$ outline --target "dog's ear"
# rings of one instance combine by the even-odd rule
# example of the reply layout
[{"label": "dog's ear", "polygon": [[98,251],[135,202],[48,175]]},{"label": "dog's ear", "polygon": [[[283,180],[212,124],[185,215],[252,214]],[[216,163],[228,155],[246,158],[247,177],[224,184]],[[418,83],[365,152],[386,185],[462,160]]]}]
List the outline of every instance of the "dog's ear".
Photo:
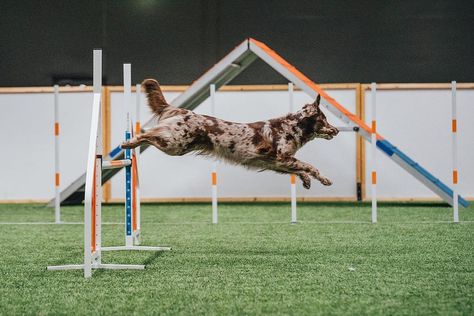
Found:
[{"label": "dog's ear", "polygon": [[319,93],[316,99],[313,103],[313,105],[319,106],[320,104],[321,95]]}]

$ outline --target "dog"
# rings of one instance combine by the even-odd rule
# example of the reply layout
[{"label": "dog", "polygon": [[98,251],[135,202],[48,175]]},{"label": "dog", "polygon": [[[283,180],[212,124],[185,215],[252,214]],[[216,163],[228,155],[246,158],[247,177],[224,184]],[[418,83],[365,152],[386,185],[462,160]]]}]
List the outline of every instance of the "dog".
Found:
[{"label": "dog", "polygon": [[158,81],[151,79],[146,79],[142,84],[147,96],[149,106],[158,121],[156,126],[122,144],[122,148],[131,149],[146,143],[152,145],[168,155],[179,156],[192,152],[203,155],[213,156],[231,163],[260,171],[269,170],[283,174],[296,174],[301,180],[305,189],[310,189],[312,176],[324,185],[332,185],[331,181],[325,177],[313,166],[294,157],[295,153],[308,142],[316,138],[331,139],[339,133],[338,129],[328,123],[326,117],[319,107],[320,101],[320,94],[313,103],[307,104],[299,111],[265,121],[261,121],[250,123],[234,123],[169,105],[163,95]]}]

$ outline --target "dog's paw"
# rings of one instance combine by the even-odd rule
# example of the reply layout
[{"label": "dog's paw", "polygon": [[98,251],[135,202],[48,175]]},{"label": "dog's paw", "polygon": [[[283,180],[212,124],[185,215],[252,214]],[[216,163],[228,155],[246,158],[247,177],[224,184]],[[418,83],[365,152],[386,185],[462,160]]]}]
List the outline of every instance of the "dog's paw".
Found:
[{"label": "dog's paw", "polygon": [[327,178],[323,177],[320,180],[321,184],[326,185],[324,186],[328,186],[332,185],[332,181]]},{"label": "dog's paw", "polygon": [[311,179],[308,175],[304,174],[300,174],[299,177],[301,180],[303,184],[303,187],[306,189],[310,189],[311,185]]}]

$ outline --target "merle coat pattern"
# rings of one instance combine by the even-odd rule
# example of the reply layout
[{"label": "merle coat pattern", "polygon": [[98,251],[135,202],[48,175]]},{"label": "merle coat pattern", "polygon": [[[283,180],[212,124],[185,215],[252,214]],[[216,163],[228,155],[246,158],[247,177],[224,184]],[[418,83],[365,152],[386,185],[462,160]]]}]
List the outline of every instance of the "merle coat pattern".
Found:
[{"label": "merle coat pattern", "polygon": [[210,116],[197,114],[189,110],[173,107],[166,102],[158,82],[152,79],[147,79],[142,84],[147,95],[148,103],[158,122],[155,127],[122,144],[122,148],[134,148],[145,143],[152,145],[169,155],[179,156],[192,152],[205,155],[211,155],[234,164],[242,165],[248,168],[261,170],[272,170],[278,173],[295,174],[301,179],[305,188],[309,189],[311,185],[310,175],[325,185],[332,185],[331,181],[321,175],[315,167],[294,157],[295,153],[306,143],[316,138],[323,138],[329,140],[338,134],[338,130],[328,123],[324,114],[319,108],[320,98],[319,94],[314,103],[306,105],[299,111],[265,121],[261,121],[250,123],[236,123],[223,120]]}]

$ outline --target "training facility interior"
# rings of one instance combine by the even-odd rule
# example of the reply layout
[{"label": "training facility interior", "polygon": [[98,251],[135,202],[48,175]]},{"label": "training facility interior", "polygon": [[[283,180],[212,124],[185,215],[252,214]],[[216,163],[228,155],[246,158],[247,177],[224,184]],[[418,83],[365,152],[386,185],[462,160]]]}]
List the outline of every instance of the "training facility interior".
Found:
[{"label": "training facility interior", "polygon": [[[465,315],[474,314],[474,233],[474,118],[473,7],[470,1],[357,2],[331,1],[175,1],[167,0],[85,1],[65,4],[61,1],[21,2],[6,0],[2,6],[0,29],[5,36],[0,49],[0,110],[1,142],[4,147],[0,160],[0,274],[2,278],[0,315],[46,314],[281,315],[408,315]],[[320,107],[330,124],[341,131],[332,139],[315,138],[298,151],[295,157],[316,167],[333,184],[326,187],[314,178],[310,189],[305,189],[297,176],[265,170],[254,170],[210,156],[193,153],[173,157],[153,147],[130,150],[119,147],[126,140],[160,123],[148,105],[146,92],[140,84],[149,77],[159,81],[167,103],[201,114],[241,123],[264,121],[300,110],[321,95]]]},{"label": "training facility interior", "polygon": [[[2,124],[8,130],[15,130],[19,122],[27,120],[21,133],[4,134],[3,142],[10,142],[9,155],[4,156],[1,171],[10,180],[0,183],[1,202],[48,202],[54,195],[54,95],[52,87],[0,88],[0,103],[4,112],[8,112],[10,118]],[[451,179],[451,84],[429,84],[380,84],[378,88],[377,124],[379,132],[448,184]],[[370,163],[369,145],[361,141],[355,132],[342,132],[332,141],[317,139],[302,148],[296,157],[313,164],[334,182],[330,190],[315,182],[310,191],[298,187],[297,195],[300,200],[313,201],[323,200],[357,201],[357,183],[361,183],[360,197],[365,200],[370,196]],[[148,150],[142,157],[140,169],[142,201],[155,202],[188,201],[210,201],[210,175],[214,159],[195,155],[172,157],[155,150]],[[59,120],[61,128],[61,181],[65,186],[85,172],[93,88],[85,86],[81,88],[62,87],[59,91]],[[216,95],[215,117],[237,122],[254,122],[284,115],[289,112],[289,94],[287,85],[233,85],[222,87]],[[260,173],[218,161],[219,181],[219,198],[225,201],[288,201],[290,194],[288,176],[267,172]],[[472,144],[474,109],[471,105],[474,94],[474,84],[465,83],[458,87],[459,165],[459,193],[469,199],[474,197],[474,148]],[[378,162],[378,197],[383,200],[440,200],[434,193],[382,154]],[[104,105],[103,126],[106,153],[122,141],[124,123],[123,86],[104,87],[107,97]],[[325,92],[370,124],[370,89],[369,84],[323,84]],[[104,188],[104,201],[109,202],[124,201],[123,183],[125,176],[117,175]],[[187,86],[162,86],[165,96],[170,102],[185,90]],[[297,90],[294,94],[295,111],[313,101],[304,92]],[[152,117],[142,93],[140,122],[146,122]],[[195,113],[212,115],[208,99],[196,108]],[[327,118],[335,127],[345,125],[329,112]],[[136,99],[133,91],[132,101]]]}]

